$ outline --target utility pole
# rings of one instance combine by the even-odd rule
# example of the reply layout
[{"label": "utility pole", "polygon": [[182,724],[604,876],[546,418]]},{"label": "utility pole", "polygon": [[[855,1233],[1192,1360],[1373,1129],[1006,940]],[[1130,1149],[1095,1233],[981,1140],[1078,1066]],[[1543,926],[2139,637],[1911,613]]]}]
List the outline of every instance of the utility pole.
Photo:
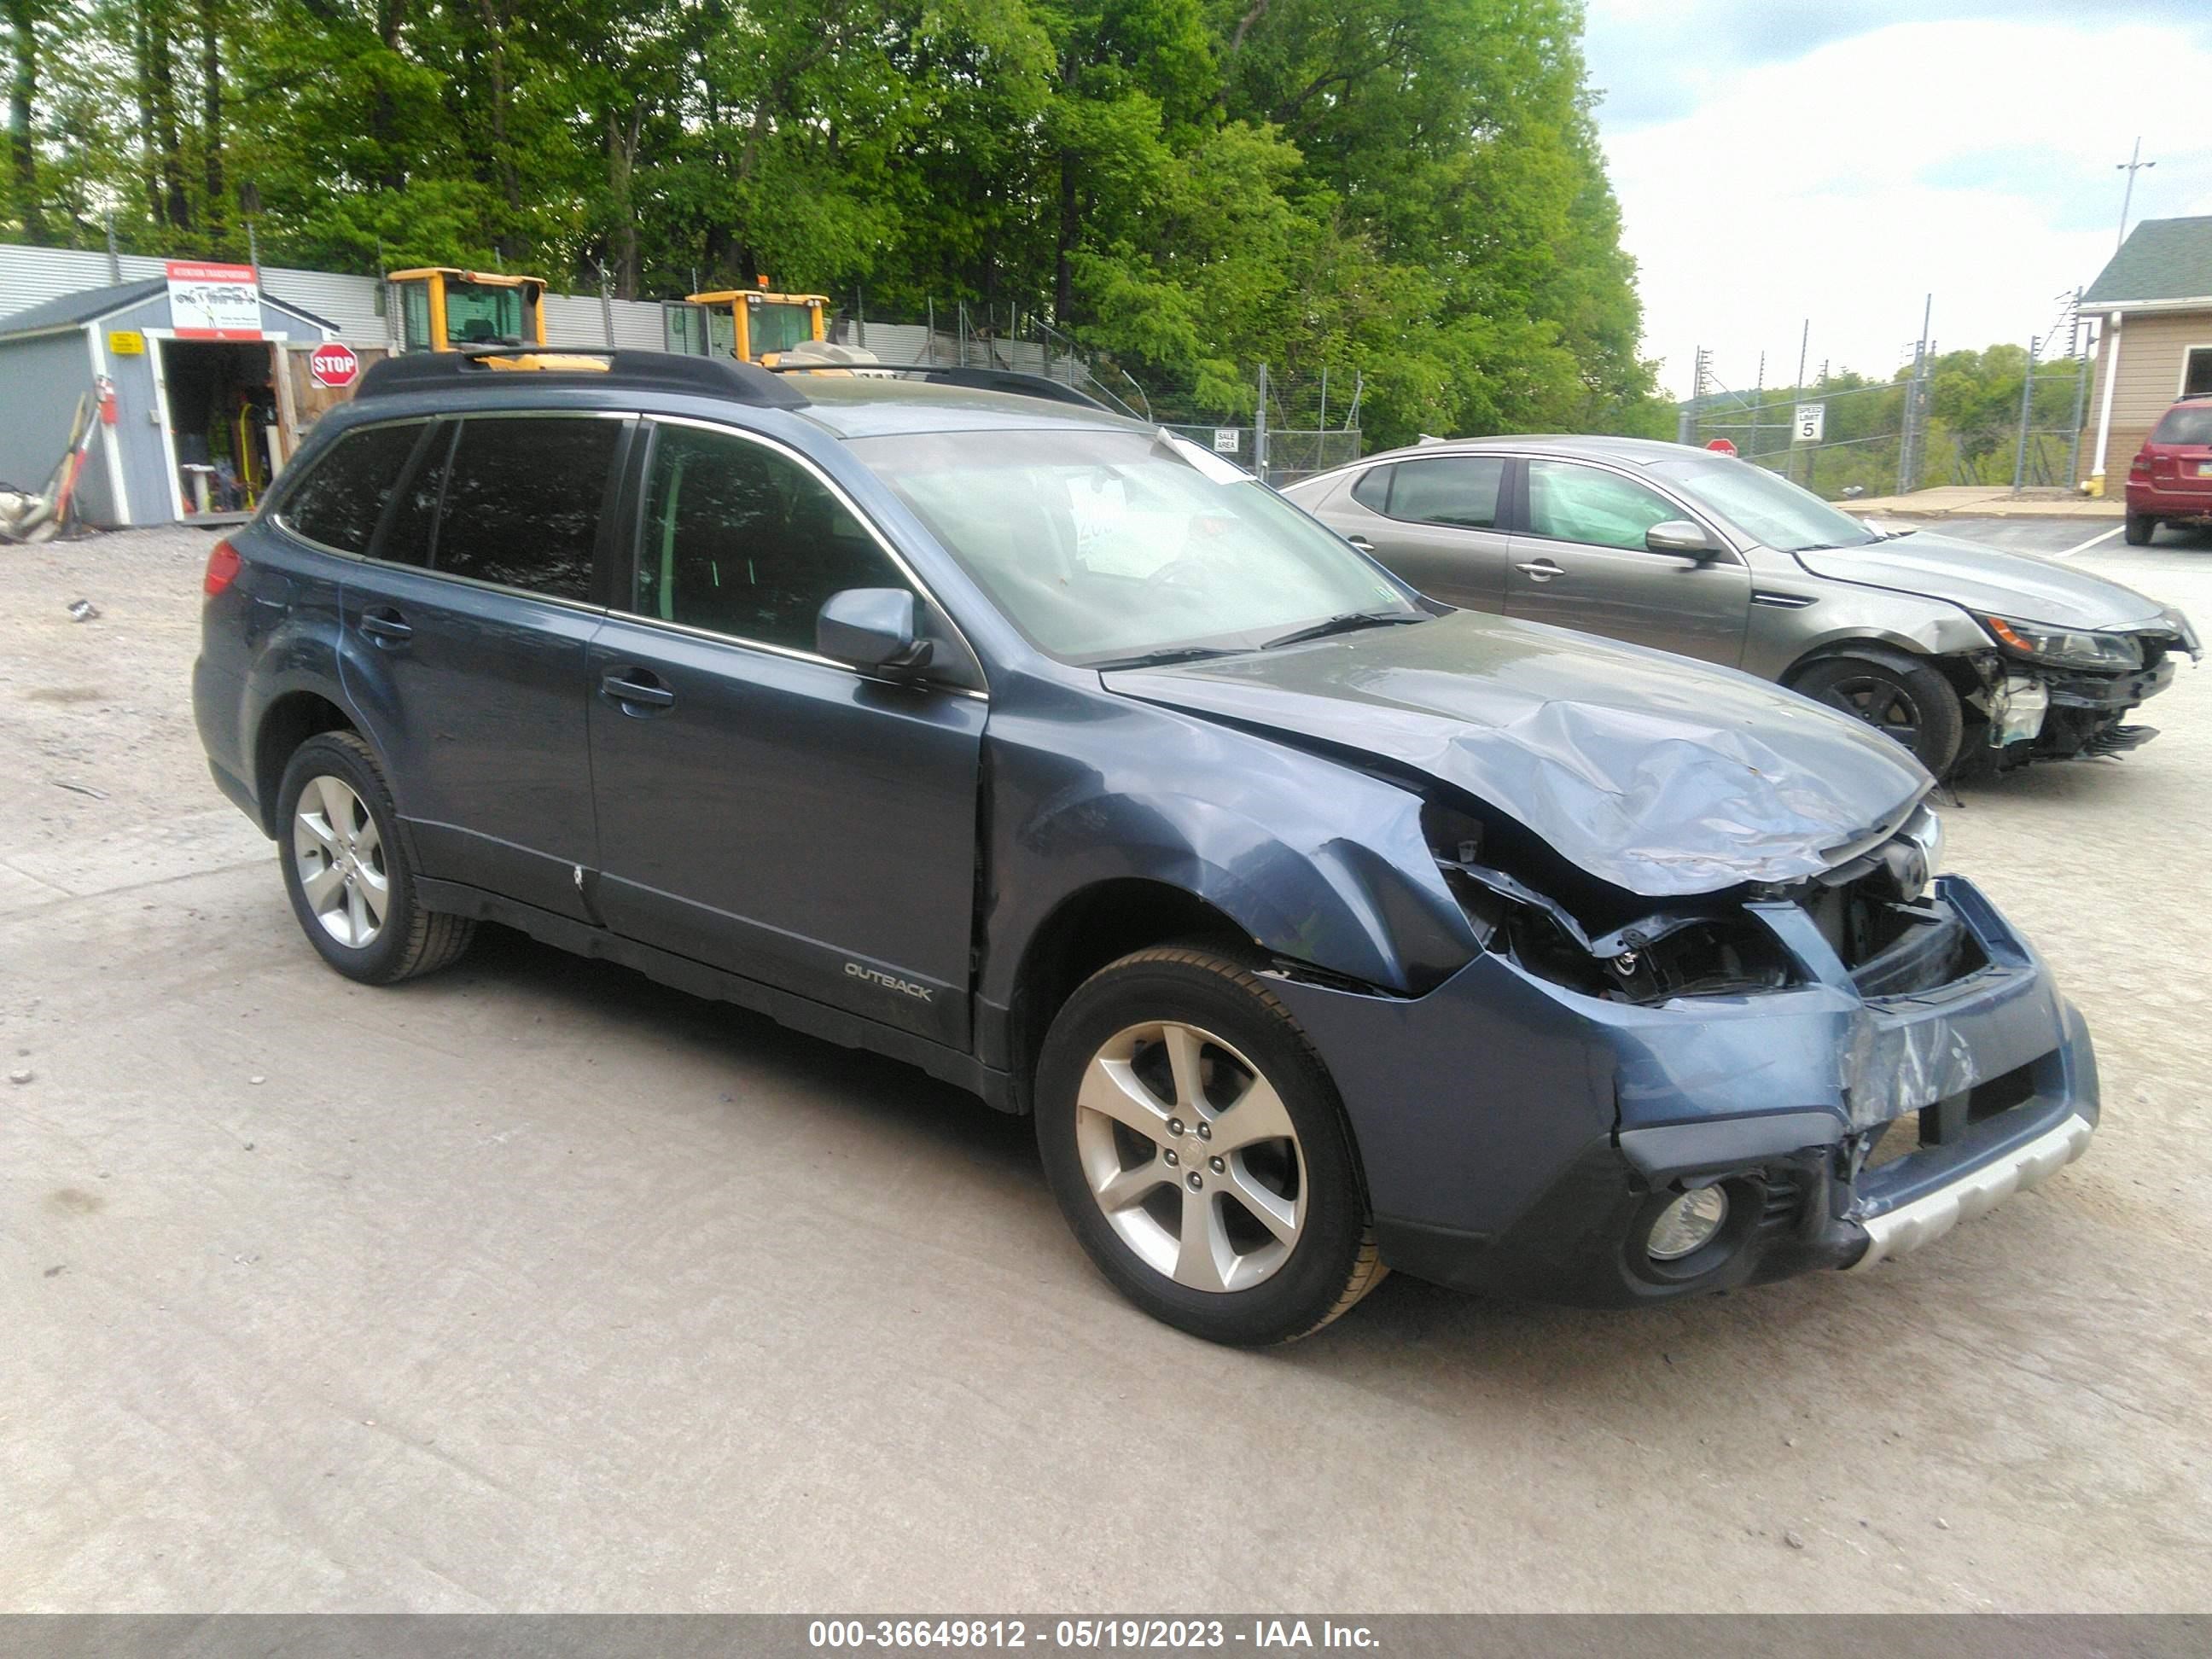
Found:
[{"label": "utility pole", "polygon": [[[1793,386],[1793,398],[1802,400],[1809,341],[1809,318],[1807,318],[1801,333],[1801,352],[1796,380]],[[1795,420],[1796,411],[1793,407],[1791,421],[1792,446],[1787,453],[1784,477],[1794,479],[1796,468]]]},{"label": "utility pole", "polygon": [[2135,141],[2129,163],[2115,164],[2116,169],[2124,171],[2128,175],[2124,191],[2118,237],[2116,240],[2116,252],[2125,242],[2135,175],[2138,171],[2156,167],[2156,161],[2145,161],[2141,159],[2141,139],[2139,135]]},{"label": "utility pole", "polygon": [[2029,431],[2032,416],[2032,401],[2037,362],[2043,342],[2039,337],[2031,337],[2023,384],[2012,494],[2016,496],[2021,492],[2026,474]]},{"label": "utility pole", "polygon": [[1695,348],[1692,388],[1690,398],[1681,405],[1678,412],[1677,442],[1686,445],[1694,445],[1705,373],[1705,349],[1700,345]]},{"label": "utility pole", "polygon": [[1898,494],[1909,494],[1917,485],[1919,468],[1917,441],[1929,352],[1929,331],[1932,315],[1932,292],[1924,301],[1923,327],[1914,349],[1913,368],[1904,393]]}]

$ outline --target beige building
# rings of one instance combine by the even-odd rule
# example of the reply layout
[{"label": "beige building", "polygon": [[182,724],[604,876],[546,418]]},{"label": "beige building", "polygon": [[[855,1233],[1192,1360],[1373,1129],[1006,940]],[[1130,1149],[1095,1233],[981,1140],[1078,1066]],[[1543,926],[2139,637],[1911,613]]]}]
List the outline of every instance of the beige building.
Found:
[{"label": "beige building", "polygon": [[2083,311],[2100,319],[2102,333],[2090,401],[2092,442],[2085,447],[2088,476],[2100,481],[2109,471],[2114,490],[2148,434],[2177,398],[2212,394],[2212,216],[2143,221],[2136,228],[2083,297]]}]

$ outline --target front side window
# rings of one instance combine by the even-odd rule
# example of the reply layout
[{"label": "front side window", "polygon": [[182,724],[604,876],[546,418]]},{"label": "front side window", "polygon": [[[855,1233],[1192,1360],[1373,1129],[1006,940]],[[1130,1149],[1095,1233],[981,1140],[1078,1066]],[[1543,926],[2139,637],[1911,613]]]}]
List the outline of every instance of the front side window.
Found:
[{"label": "front side window", "polygon": [[671,425],[659,429],[650,465],[633,607],[639,614],[747,640],[811,653],[816,647],[816,622],[823,602],[848,588],[913,588],[904,575],[827,486],[799,463],[760,444],[725,432]]},{"label": "front side window", "polygon": [[447,467],[434,563],[444,572],[577,602],[587,601],[601,511],[623,422],[605,418],[483,416],[464,420]]},{"label": "front side window", "polygon": [[301,536],[328,547],[355,554],[365,553],[390,495],[423,428],[422,422],[370,427],[343,435],[286,495],[278,515],[282,521]]},{"label": "front side window", "polygon": [[1657,524],[1683,518],[1680,509],[1661,495],[1607,471],[1572,463],[1534,459],[1528,463],[1529,530],[1536,535],[1594,546],[1643,551],[1647,531]]},{"label": "front side window", "polygon": [[1446,457],[1407,460],[1395,465],[1389,491],[1389,516],[1403,520],[1468,529],[1495,529],[1500,490],[1506,463],[1503,457]]},{"label": "front side window", "polygon": [[1165,653],[1210,653],[1253,649],[1318,622],[1357,614],[1414,622],[1427,615],[1398,586],[1331,533],[1251,477],[1203,456],[1203,466],[1169,436],[1110,428],[1024,431],[957,431],[853,440],[851,450],[896,492],[1018,629],[1048,654],[1094,666]]}]

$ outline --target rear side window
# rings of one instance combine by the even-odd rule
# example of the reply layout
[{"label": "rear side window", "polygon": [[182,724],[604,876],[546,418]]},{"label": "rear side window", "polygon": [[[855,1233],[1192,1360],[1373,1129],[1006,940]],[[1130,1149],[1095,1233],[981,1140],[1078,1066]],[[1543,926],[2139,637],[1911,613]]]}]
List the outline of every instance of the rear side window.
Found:
[{"label": "rear side window", "polygon": [[1390,476],[1395,469],[1389,466],[1370,469],[1354,483],[1350,493],[1354,501],[1378,514],[1386,514],[1390,486]]},{"label": "rear side window", "polygon": [[590,599],[593,558],[604,498],[623,425],[617,419],[560,417],[473,417],[463,421],[447,471],[434,563],[442,572],[579,602]]},{"label": "rear side window", "polygon": [[325,546],[355,554],[365,553],[398,476],[422,432],[422,422],[368,428],[343,435],[288,495],[277,517],[298,534]]},{"label": "rear side window", "polygon": [[2151,441],[2162,444],[2194,445],[2212,445],[2212,402],[2201,404],[2176,406],[2165,416],[2152,435]]},{"label": "rear side window", "polygon": [[1442,457],[1398,463],[1389,492],[1389,516],[1402,520],[1470,529],[1491,529],[1496,527],[1500,488],[1506,462],[1500,457]]},{"label": "rear side window", "polygon": [[398,500],[374,555],[381,561],[421,567],[431,564],[437,513],[456,429],[449,423],[434,432],[409,477],[401,483]]}]

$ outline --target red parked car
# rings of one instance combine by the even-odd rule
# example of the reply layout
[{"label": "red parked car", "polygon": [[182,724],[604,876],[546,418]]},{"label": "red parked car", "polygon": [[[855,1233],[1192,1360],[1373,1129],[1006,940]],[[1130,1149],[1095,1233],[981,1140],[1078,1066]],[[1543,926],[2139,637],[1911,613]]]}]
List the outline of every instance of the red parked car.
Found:
[{"label": "red parked car", "polygon": [[2132,463],[2125,487],[2124,540],[2132,546],[2148,544],[2159,523],[2180,523],[2212,527],[2212,398],[2198,397],[2175,403],[2155,428]]}]

